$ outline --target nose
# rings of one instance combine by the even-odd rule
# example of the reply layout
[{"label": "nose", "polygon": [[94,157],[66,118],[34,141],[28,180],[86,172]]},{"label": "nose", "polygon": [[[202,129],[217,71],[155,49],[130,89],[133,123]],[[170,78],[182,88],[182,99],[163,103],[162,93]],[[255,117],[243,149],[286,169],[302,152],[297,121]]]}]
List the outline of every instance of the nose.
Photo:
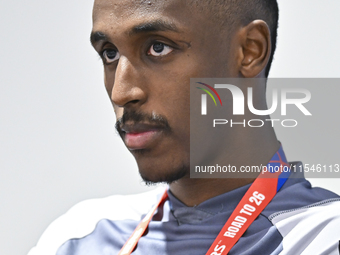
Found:
[{"label": "nose", "polygon": [[118,62],[115,74],[114,82],[113,87],[111,93],[111,99],[115,106],[122,107],[130,107],[140,105],[144,103],[146,99],[146,94],[142,85],[143,81],[143,75],[141,71],[129,61],[129,59],[123,56],[121,56]]}]

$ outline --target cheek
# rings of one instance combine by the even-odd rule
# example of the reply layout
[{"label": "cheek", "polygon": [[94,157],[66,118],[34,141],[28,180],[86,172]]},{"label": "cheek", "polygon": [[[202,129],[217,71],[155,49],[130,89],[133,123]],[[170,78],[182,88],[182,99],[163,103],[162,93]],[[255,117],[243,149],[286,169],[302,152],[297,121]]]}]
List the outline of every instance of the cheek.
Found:
[{"label": "cheek", "polygon": [[147,76],[149,77],[149,84],[153,84],[153,88],[149,90],[149,103],[153,104],[152,102],[158,101],[158,106],[152,105],[153,108],[157,111],[163,111],[168,119],[170,125],[174,128],[176,127],[183,131],[189,128],[190,116],[190,78],[200,77],[201,72],[201,65],[195,61],[196,59],[188,54],[186,54],[173,62],[158,70],[153,69]]},{"label": "cheek", "polygon": [[176,82],[168,85],[168,89],[164,90],[167,93],[163,93],[163,97],[161,103],[164,107],[164,109],[170,125],[174,133],[179,141],[186,143],[189,137],[190,127],[190,89],[190,77],[184,77],[184,79],[179,79],[177,75]]},{"label": "cheek", "polygon": [[114,83],[115,75],[115,70],[111,70],[111,68],[105,67],[104,68],[104,81],[105,87],[107,92],[111,99],[111,96]]}]

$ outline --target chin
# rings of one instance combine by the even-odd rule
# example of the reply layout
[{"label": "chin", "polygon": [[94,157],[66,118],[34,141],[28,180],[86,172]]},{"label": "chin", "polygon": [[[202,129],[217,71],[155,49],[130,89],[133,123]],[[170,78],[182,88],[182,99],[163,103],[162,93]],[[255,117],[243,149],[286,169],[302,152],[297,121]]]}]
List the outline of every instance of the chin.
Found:
[{"label": "chin", "polygon": [[187,166],[183,164],[183,165],[174,169],[164,169],[164,171],[162,171],[150,168],[146,169],[139,167],[139,170],[141,177],[146,184],[147,185],[153,185],[159,183],[163,183],[170,184],[181,179],[186,176],[189,175],[189,166]]}]

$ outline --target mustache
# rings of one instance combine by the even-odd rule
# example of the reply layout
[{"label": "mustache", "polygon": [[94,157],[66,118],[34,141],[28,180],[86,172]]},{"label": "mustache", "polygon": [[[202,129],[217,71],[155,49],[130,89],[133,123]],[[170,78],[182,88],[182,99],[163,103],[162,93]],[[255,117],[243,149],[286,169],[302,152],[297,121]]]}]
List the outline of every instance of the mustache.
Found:
[{"label": "mustache", "polygon": [[126,111],[124,112],[122,117],[118,118],[116,122],[115,127],[118,133],[121,135],[125,132],[123,130],[122,132],[122,127],[128,122],[133,122],[134,124],[141,123],[146,123],[154,125],[160,127],[165,131],[170,132],[171,130],[170,126],[167,120],[164,116],[153,113],[151,114],[134,111],[133,110],[131,111]]}]

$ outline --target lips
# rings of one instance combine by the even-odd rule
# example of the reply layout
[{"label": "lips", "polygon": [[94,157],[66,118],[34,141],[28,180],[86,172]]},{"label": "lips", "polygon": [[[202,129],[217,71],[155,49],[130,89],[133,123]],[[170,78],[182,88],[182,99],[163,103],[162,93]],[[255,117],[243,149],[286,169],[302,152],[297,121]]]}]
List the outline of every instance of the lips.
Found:
[{"label": "lips", "polygon": [[163,130],[163,128],[159,126],[156,126],[148,124],[126,124],[120,129],[123,133],[122,137],[125,143],[129,150],[134,150],[147,149],[151,147],[159,138]]}]

